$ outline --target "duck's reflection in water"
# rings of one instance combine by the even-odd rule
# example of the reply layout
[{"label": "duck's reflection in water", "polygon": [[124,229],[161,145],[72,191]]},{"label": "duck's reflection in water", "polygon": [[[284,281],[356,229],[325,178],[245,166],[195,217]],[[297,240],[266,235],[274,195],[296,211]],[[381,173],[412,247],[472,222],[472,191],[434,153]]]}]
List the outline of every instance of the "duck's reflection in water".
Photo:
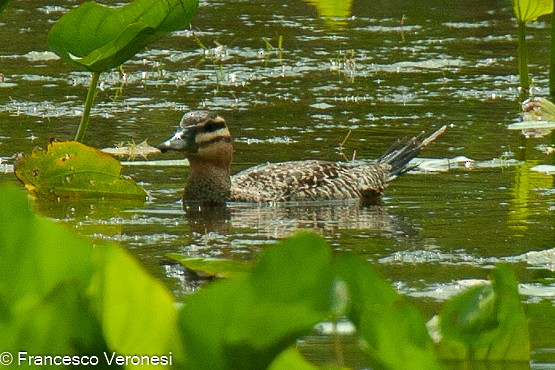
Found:
[{"label": "duck's reflection in water", "polygon": [[[328,240],[335,249],[358,249],[357,242],[364,238],[377,238],[396,239],[419,234],[404,218],[395,215],[395,210],[382,205],[362,206],[355,202],[326,202],[316,203],[305,203],[251,204],[230,203],[227,207],[202,209],[189,207],[185,209],[184,221],[189,229],[181,237],[177,248],[180,254],[190,257],[208,258],[212,257],[248,261],[253,260],[263,248],[300,231],[310,231],[318,233]],[[178,279],[181,283],[181,294],[196,290],[206,280],[178,265],[171,263],[165,265],[166,276]]]},{"label": "duck's reflection in water", "polygon": [[362,235],[401,235],[412,234],[409,228],[383,205],[361,206],[355,202],[312,202],[306,203],[245,204],[231,203],[225,208],[209,209],[189,208],[185,210],[192,243],[191,247],[202,254],[232,257],[234,253],[253,254],[266,244],[285,238],[299,231],[313,231],[331,240],[338,239],[343,231],[357,231]]}]

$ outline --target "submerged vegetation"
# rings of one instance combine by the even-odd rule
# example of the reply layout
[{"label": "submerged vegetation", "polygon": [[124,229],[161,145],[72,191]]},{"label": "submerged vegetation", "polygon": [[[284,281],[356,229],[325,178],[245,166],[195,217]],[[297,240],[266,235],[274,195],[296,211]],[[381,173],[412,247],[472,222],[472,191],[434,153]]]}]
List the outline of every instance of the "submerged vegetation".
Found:
[{"label": "submerged vegetation", "polygon": [[[261,254],[252,268],[226,280],[213,283],[176,306],[172,295],[160,282],[148,275],[138,263],[117,245],[106,243],[93,246],[85,239],[31,212],[25,196],[20,190],[4,186],[0,190],[0,256],[0,308],[1,348],[20,361],[22,348],[31,364],[48,364],[45,354],[66,354],[76,366],[86,360],[108,365],[112,360],[121,365],[161,364],[200,369],[313,369],[296,348],[296,340],[313,331],[315,325],[325,320],[337,321],[347,319],[354,324],[362,351],[373,367],[393,369],[440,369],[442,361],[455,361],[469,365],[474,361],[493,363],[512,362],[527,365],[531,355],[527,324],[521,305],[514,274],[505,264],[492,269],[491,284],[478,285],[448,301],[429,330],[416,307],[374,271],[367,262],[349,253],[335,254],[323,239],[311,234],[300,234],[267,249]],[[340,357],[330,366],[344,366]]]}]

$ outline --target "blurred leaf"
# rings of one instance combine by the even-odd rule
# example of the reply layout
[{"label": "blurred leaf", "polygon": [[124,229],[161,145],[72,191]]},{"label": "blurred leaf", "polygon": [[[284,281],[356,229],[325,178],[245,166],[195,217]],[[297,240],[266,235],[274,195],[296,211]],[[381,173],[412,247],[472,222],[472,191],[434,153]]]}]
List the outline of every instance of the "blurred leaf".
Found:
[{"label": "blurred leaf", "polygon": [[0,204],[2,204],[0,215],[0,273],[6,278],[0,280],[0,291],[9,301],[23,294],[45,295],[54,290],[57,285],[64,281],[70,281],[79,282],[84,289],[92,273],[92,268],[89,262],[92,251],[91,247],[86,240],[71,233],[64,228],[40,217],[35,216],[29,208],[27,197],[21,191],[14,188],[3,185],[0,191]]},{"label": "blurred leaf", "polygon": [[110,246],[99,246],[94,249],[95,273],[89,291],[102,324],[102,330],[108,346],[119,355],[150,355],[179,357],[182,350],[179,334],[177,328],[177,312],[172,294],[157,280],[152,277],[131,257],[121,249]]},{"label": "blurred leaf", "polygon": [[267,368],[276,356],[295,342],[295,339],[311,331],[315,324],[325,319],[329,313],[329,294],[331,287],[330,269],[331,251],[325,242],[319,237],[308,234],[301,234],[290,239],[283,241],[261,253],[257,264],[250,273],[240,278],[214,283],[188,299],[182,312],[180,323],[186,350],[186,368],[205,369],[258,369]]},{"label": "blurred leaf", "polygon": [[93,249],[84,239],[73,234],[62,227],[35,215],[30,211],[27,198],[24,193],[12,186],[1,185],[0,191],[0,285],[0,347],[4,351],[14,351],[25,350],[31,353],[59,353],[70,354],[86,348],[89,354],[105,349],[95,317],[86,305],[85,291],[93,272],[90,260]]},{"label": "blurred leaf", "polygon": [[150,43],[167,33],[188,26],[198,8],[198,0],[136,0],[123,6],[116,8],[109,7],[89,1],[83,3],[66,14],[51,28],[48,37],[48,43],[50,48],[65,61],[78,68],[83,68],[93,72],[103,72],[122,64]]},{"label": "blurred leaf", "polygon": [[330,369],[328,370],[337,369],[342,369],[338,367],[334,368],[329,367],[323,368],[316,366],[308,362],[295,347],[291,347],[281,353],[272,363],[268,369],[269,370],[313,370]]},{"label": "blurred leaf", "polygon": [[512,0],[513,8],[515,14],[518,22],[525,23],[536,20],[539,16],[550,14],[553,12],[553,0]]},{"label": "blurred leaf", "polygon": [[12,0],[0,0],[0,13],[8,6],[11,1]]},{"label": "blurred leaf", "polygon": [[356,325],[360,324],[360,320],[364,313],[375,309],[379,309],[393,305],[400,297],[393,287],[378,274],[364,261],[353,255],[344,253],[340,255],[335,262],[335,266],[338,277],[344,281],[348,287],[350,308],[347,314],[351,320]]},{"label": "blurred leaf", "polygon": [[30,354],[96,355],[104,362],[104,351],[108,354],[173,356],[173,364],[180,359],[182,351],[181,343],[177,327],[177,309],[172,296],[159,281],[148,275],[135,260],[114,244],[97,245],[94,249],[89,242],[44,218],[35,216],[29,209],[27,198],[23,192],[11,186],[0,186],[0,257],[0,349],[13,352],[26,351]]},{"label": "blurred leaf", "polygon": [[121,176],[121,165],[115,158],[94,148],[73,141],[63,142],[52,141],[48,146],[47,151],[36,149],[29,155],[18,159],[15,164],[15,174],[28,190],[39,198],[55,199],[60,198],[125,198],[146,199],[146,192],[131,179]]},{"label": "blurred leaf", "polygon": [[364,341],[363,348],[376,368],[393,369],[440,369],[441,367],[436,359],[432,341],[427,331],[424,321],[415,307],[395,291],[393,287],[370,268],[366,262],[355,256],[348,254],[342,254],[336,262],[337,275],[345,281],[350,295],[350,308],[348,315],[349,319],[355,323]]},{"label": "blurred leaf", "polygon": [[251,264],[249,263],[226,259],[208,258],[190,258],[177,253],[170,253],[165,256],[174,260],[186,268],[196,273],[201,276],[211,276],[221,278],[225,278],[243,275],[251,269]]},{"label": "blurred leaf", "polygon": [[318,16],[324,18],[327,25],[331,28],[338,28],[342,27],[346,24],[345,20],[351,16],[352,0],[305,0],[305,2],[313,6],[317,10]]},{"label": "blurred leaf", "polygon": [[440,343],[440,350],[444,359],[462,359],[482,361],[521,361],[528,362],[530,358],[530,346],[527,322],[522,309],[518,293],[516,280],[514,274],[507,265],[499,265],[492,271],[492,285],[485,285],[472,288],[446,302],[440,316],[440,323],[441,333],[443,337]]}]

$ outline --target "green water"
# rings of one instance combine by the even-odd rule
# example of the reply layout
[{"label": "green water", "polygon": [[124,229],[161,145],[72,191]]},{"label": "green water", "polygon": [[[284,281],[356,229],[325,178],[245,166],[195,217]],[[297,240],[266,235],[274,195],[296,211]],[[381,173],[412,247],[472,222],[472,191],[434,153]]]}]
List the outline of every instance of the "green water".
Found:
[{"label": "green water", "polygon": [[[203,2],[191,29],[165,38],[125,65],[125,80],[116,72],[104,75],[85,142],[98,147],[146,140],[154,146],[171,134],[185,110],[202,108],[216,110],[227,119],[235,139],[235,171],[256,163],[313,158],[340,160],[339,145],[351,130],[344,152],[362,158],[377,157],[394,139],[450,124],[448,132],[420,154],[424,157],[445,158],[465,156],[477,161],[515,159],[520,164],[434,174],[408,174],[391,183],[380,206],[361,208],[350,205],[259,206],[231,204],[228,218],[209,223],[184,216],[179,202],[186,173],[186,168],[126,166],[124,172],[142,184],[152,196],[146,204],[104,202],[38,203],[37,210],[84,235],[118,241],[139,258],[152,273],[165,280],[178,296],[197,289],[198,283],[164,257],[167,252],[251,260],[262,248],[300,229],[314,230],[325,236],[335,248],[351,250],[365,257],[401,291],[413,297],[427,315],[435,311],[444,299],[459,291],[467,280],[484,279],[495,262],[511,262],[521,282],[520,290],[531,319],[534,368],[551,368],[555,362],[555,323],[542,317],[541,304],[555,305],[555,195],[553,177],[529,171],[535,164],[554,164],[554,157],[539,150],[538,145],[553,145],[554,136],[528,140],[506,128],[518,120],[519,108],[515,23],[509,1],[355,1],[348,18],[334,22],[323,20],[308,2],[231,1]],[[68,2],[15,1],[0,17],[0,104],[0,156],[3,165],[13,163],[12,154],[46,145],[50,137],[73,138],[90,75],[73,71],[46,50],[47,28],[68,9]],[[535,95],[546,96],[550,24],[537,21],[529,30],[531,72]],[[16,182],[12,173],[0,174],[1,182]],[[172,153],[163,159],[180,158]]]}]

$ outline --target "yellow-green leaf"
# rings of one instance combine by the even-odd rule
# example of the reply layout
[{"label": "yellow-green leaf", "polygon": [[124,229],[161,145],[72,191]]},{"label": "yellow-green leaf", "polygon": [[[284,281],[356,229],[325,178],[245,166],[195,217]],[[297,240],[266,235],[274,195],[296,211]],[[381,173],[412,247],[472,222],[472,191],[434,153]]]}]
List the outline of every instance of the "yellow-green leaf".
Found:
[{"label": "yellow-green leaf", "polygon": [[186,27],[193,17],[198,7],[198,0],[135,0],[123,6],[117,7],[110,7],[91,1],[84,2],[64,15],[51,29],[48,36],[49,47],[65,61],[78,68],[100,73],[116,67],[125,62],[151,42],[172,31]]},{"label": "yellow-green leaf", "polygon": [[514,11],[518,22],[524,23],[536,20],[539,16],[550,14],[553,12],[553,0],[512,0],[513,6]]},{"label": "yellow-green leaf", "polygon": [[15,164],[15,174],[18,178],[32,194],[39,198],[48,198],[52,199],[65,198],[123,198],[146,199],[146,192],[131,179],[121,176],[121,164],[113,157],[96,149],[74,141],[62,142],[53,141],[48,146],[47,150],[35,149],[30,155],[19,158]]},{"label": "yellow-green leaf", "polygon": [[331,28],[342,28],[345,24],[345,20],[351,15],[351,11],[353,0],[305,0],[305,2],[315,7],[317,11],[319,16],[325,19],[327,25]]},{"label": "yellow-green leaf", "polygon": [[247,262],[244,262],[227,259],[209,258],[192,258],[176,253],[172,253],[165,255],[168,257],[176,261],[186,268],[198,274],[198,275],[221,278],[225,278],[239,276],[246,274],[251,268],[251,264]]}]

